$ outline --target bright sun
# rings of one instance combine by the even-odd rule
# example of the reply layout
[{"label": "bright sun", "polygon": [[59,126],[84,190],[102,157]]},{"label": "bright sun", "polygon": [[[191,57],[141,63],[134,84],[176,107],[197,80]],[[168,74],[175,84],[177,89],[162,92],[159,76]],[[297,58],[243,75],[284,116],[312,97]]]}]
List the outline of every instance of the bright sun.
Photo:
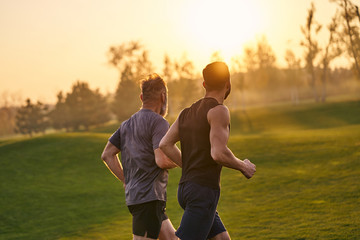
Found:
[{"label": "bright sun", "polygon": [[197,1],[191,1],[186,10],[187,12],[187,18],[184,24],[189,33],[189,40],[195,43],[197,48],[200,48],[209,55],[218,50],[225,61],[229,61],[232,56],[239,55],[244,43],[254,39],[256,35],[262,30],[262,15],[256,5],[256,1],[244,0],[224,0],[220,1],[208,0],[201,0]]}]

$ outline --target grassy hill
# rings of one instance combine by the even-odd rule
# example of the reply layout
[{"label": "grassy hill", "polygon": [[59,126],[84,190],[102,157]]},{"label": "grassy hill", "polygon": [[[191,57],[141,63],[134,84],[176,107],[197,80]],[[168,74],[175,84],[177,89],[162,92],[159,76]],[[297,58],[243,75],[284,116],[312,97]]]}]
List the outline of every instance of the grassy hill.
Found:
[{"label": "grassy hill", "polygon": [[[278,106],[250,109],[245,113],[240,111],[232,113],[231,134],[229,146],[238,157],[251,159],[257,166],[257,172],[253,179],[247,180],[238,172],[225,168],[222,173],[222,191],[218,209],[232,239],[358,239],[360,232],[360,101],[351,101],[322,104],[306,104],[298,106]],[[131,217],[125,205],[123,187],[108,171],[100,159],[100,155],[110,133],[116,129],[116,124],[86,133],[61,133],[28,139],[0,140],[0,239],[77,239],[131,239]],[[176,198],[177,184],[181,173],[180,169],[170,170],[168,194],[167,212],[175,227],[179,225],[182,213]]]}]

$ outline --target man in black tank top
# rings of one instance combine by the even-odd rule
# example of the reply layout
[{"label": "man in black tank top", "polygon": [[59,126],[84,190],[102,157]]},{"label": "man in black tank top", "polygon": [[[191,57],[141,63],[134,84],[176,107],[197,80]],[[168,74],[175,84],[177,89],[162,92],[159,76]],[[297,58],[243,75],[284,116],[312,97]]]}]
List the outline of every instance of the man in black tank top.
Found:
[{"label": "man in black tank top", "polygon": [[[255,165],[248,160],[241,160],[235,157],[231,151],[227,146],[227,142],[229,137],[230,117],[228,108],[222,104],[231,91],[230,74],[227,65],[222,62],[215,62],[206,66],[203,72],[203,76],[204,80],[203,85],[206,90],[205,98],[201,99],[188,108],[184,109],[169,130],[160,143],[160,149],[171,159],[180,166],[182,165],[182,174],[179,185],[178,192],[178,200],[180,205],[184,211],[180,226],[176,232],[176,236],[182,240],[231,239],[221,220],[216,209],[220,194],[220,173],[223,166],[241,171],[245,177],[251,178],[256,170]],[[181,152],[175,145],[179,140],[181,144]]]}]

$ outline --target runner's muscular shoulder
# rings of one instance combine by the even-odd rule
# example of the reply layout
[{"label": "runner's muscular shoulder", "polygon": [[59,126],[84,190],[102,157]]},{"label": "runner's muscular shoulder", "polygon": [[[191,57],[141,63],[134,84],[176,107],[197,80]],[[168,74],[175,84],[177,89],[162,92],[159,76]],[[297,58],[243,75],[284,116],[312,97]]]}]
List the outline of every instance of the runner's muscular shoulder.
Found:
[{"label": "runner's muscular shoulder", "polygon": [[230,118],[229,111],[227,107],[223,105],[219,105],[209,110],[207,116],[210,127],[210,135],[209,135],[211,147],[212,154],[221,153],[227,152],[227,143],[229,136],[229,128]]},{"label": "runner's muscular shoulder", "polygon": [[228,128],[228,126],[230,123],[230,116],[229,109],[224,105],[219,105],[209,110],[207,114],[207,118],[210,125],[210,126],[214,126],[214,125],[223,127]]}]

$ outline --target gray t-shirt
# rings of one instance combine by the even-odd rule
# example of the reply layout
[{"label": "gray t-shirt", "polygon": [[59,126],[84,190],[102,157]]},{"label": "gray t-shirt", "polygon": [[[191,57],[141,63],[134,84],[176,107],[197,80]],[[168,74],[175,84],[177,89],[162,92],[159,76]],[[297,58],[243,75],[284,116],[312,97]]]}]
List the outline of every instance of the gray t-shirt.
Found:
[{"label": "gray t-shirt", "polygon": [[125,190],[126,204],[129,205],[139,204],[155,200],[161,200],[166,201],[166,190],[168,179],[168,171],[160,168],[156,165],[154,152],[159,146],[159,142],[166,133],[169,128],[169,123],[160,115],[148,109],[142,109],[133,115],[127,120],[123,122],[119,128],[109,139],[111,143],[121,150],[121,163],[123,167],[126,187]]}]

